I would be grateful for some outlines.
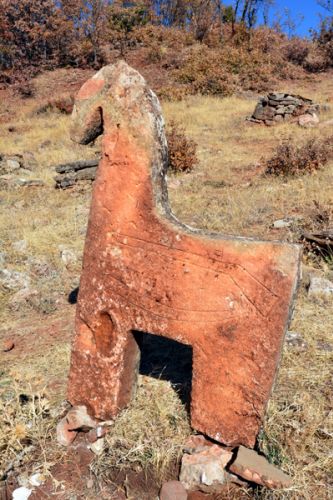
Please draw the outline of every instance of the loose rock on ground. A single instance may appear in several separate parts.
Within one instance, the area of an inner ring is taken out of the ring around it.
[[[235,474],[240,476],[246,480],[252,482],[274,489],[279,488],[287,488],[291,486],[292,482],[290,477],[286,474],[268,462],[264,456],[260,456],[253,450],[248,449],[242,446],[240,446],[238,450],[236,458],[230,466],[230,470]]]
[[[333,297],[333,282],[325,278],[312,276],[310,278],[310,284],[309,288],[308,293],[309,298],[328,298]]]

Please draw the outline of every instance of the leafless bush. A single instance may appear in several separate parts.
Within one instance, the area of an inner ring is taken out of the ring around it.
[[[293,37],[287,42],[284,48],[284,53],[288,61],[289,61],[297,65],[304,66],[306,59],[309,54],[311,47],[311,43],[304,39],[297,37]]]
[[[289,139],[289,140],[279,145],[275,153],[270,159],[265,162],[265,173],[270,175],[285,176],[292,176],[309,173],[312,173],[327,163],[328,160],[333,157],[332,137],[323,140],[311,138],[301,145],[294,143]]]
[[[175,172],[190,172],[198,162],[196,153],[197,145],[193,140],[186,137],[184,129],[180,125],[173,121],[172,120],[167,131],[167,138],[169,150],[169,169]]]

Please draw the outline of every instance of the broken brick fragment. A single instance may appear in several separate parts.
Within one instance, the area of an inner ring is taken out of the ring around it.
[[[260,455],[253,450],[248,449],[242,446],[240,446],[238,450],[236,458],[230,466],[230,471],[248,481],[262,485],[272,489],[287,488],[291,487],[292,481],[290,477],[275,466],[269,463],[265,457]]]

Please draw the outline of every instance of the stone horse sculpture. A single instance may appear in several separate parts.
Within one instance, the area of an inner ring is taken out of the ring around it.
[[[276,242],[263,242],[250,239],[212,234],[189,228],[178,221],[169,208],[166,181],[168,154],[160,105],[157,98],[140,74],[123,62],[105,67],[83,85],[77,96],[73,113],[72,139],[84,145],[103,133],[102,157],[94,184],[77,308],[75,335],[72,350],[68,392],[68,399],[74,405],[84,405],[94,418],[105,419],[113,417],[130,402],[136,383],[140,353],[133,331],[140,331],[166,337],[191,346],[193,350],[193,372],[191,402],[191,421],[193,428],[224,444],[253,447],[274,381],[298,277],[300,250],[298,246]]]

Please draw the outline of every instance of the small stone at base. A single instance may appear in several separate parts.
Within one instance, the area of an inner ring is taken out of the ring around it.
[[[251,482],[254,482],[272,489],[287,488],[291,486],[292,482],[290,477],[276,467],[269,463],[265,457],[258,454],[256,451],[240,446],[235,460],[230,467],[231,472]]]
[[[10,340],[5,340],[3,343],[3,352],[8,352],[12,350],[15,346],[15,345],[14,341]]]
[[[187,500],[188,496],[186,491],[184,487],[181,482],[173,480],[174,481],[169,481],[163,484],[160,494],[159,499],[162,500]]]

